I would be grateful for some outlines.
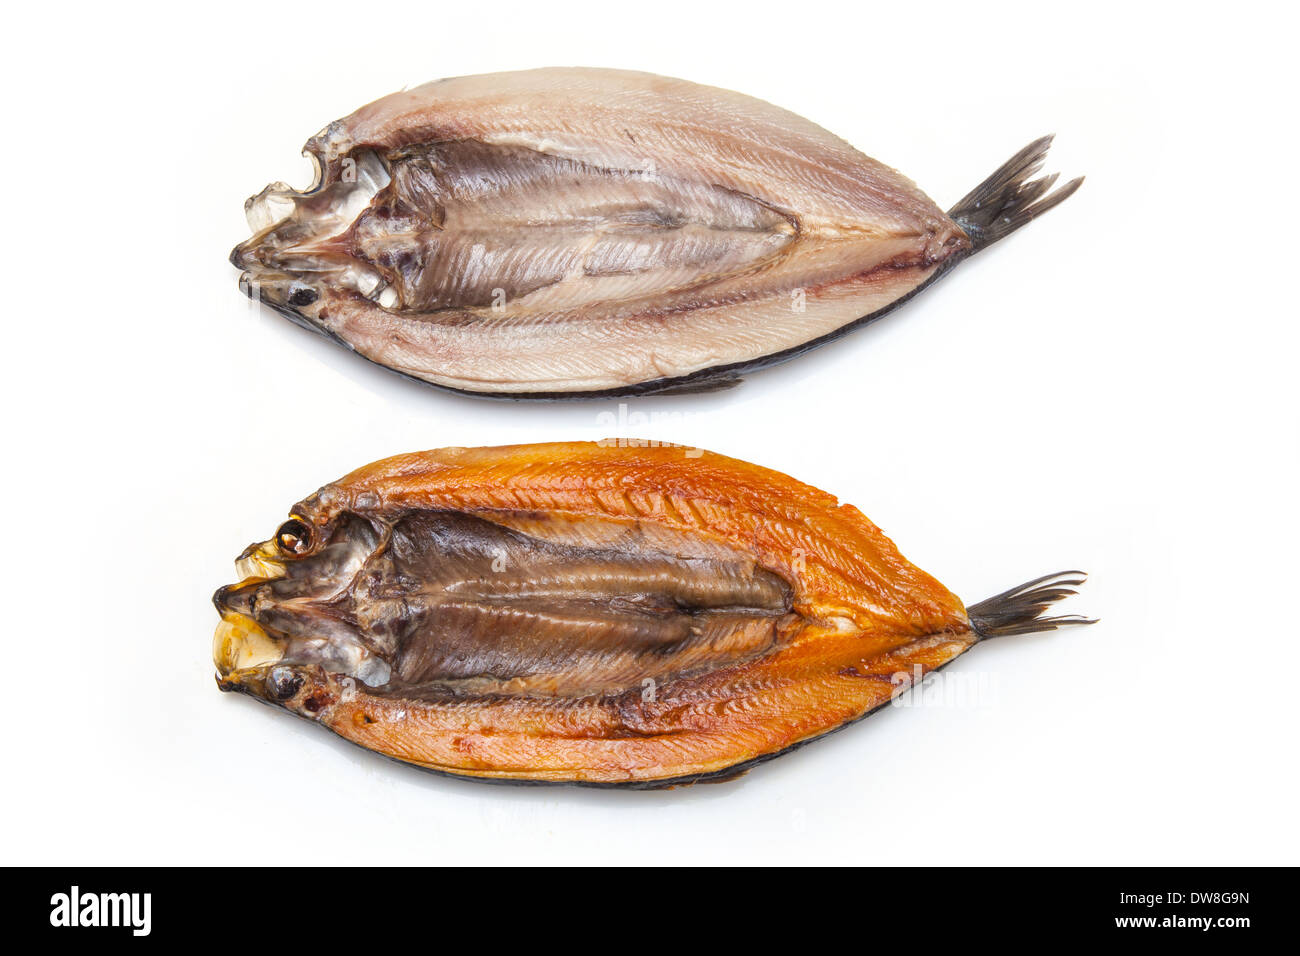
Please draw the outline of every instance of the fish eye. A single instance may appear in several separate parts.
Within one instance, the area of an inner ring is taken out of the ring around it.
[[[302,555],[310,549],[312,542],[312,528],[298,518],[291,518],[279,527],[275,537],[276,544],[282,552],[292,555]]]
[[[311,305],[318,299],[319,295],[314,289],[304,287],[294,290],[289,297],[289,304],[295,306],[301,307]]]
[[[268,688],[276,699],[283,701],[292,698],[301,688],[304,682],[302,677],[286,667],[273,667],[268,676]]]

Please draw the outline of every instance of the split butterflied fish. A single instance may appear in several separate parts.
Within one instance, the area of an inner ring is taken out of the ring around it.
[[[276,182],[245,204],[253,235],[231,253],[245,292],[383,367],[447,389],[501,397],[574,397],[708,389],[736,383],[742,373],[793,357],[888,312],[977,251],[1013,232],[1075,191],[1078,178],[1051,193],[1055,175],[1035,180],[1051,138],[1031,142],[946,214],[908,179],[800,116],[742,94],[650,74],[598,69],[543,69],[441,80],[385,97],[326,127],[305,145],[318,173],[306,192]]]
[[[863,717],[989,637],[1049,630],[1087,619],[1043,614],[1083,580],[1079,571],[1049,575],[970,607],[907,559],[859,510],[777,472],[697,449],[618,442],[447,449],[400,456],[366,466],[299,502],[273,537],[247,549],[236,564],[241,581],[218,590],[214,600],[222,618],[213,644],[218,683],[308,719],[363,747],[436,772],[499,782],[655,787],[726,778]]]

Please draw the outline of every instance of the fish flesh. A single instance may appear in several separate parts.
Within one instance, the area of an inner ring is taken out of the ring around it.
[[[1051,193],[1056,176],[1034,179],[1052,139],[1045,136],[1020,151],[945,215],[913,182],[796,114],[742,94],[645,73],[574,67],[444,79],[387,96],[327,126],[305,144],[317,174],[305,192],[275,182],[245,204],[252,235],[230,254],[245,293],[383,367],[443,388],[503,398],[578,397],[712,389],[735,384],[742,373],[788,359],[887,313],[977,251],[1013,232],[1076,191],[1080,178]]]
[[[1042,613],[1084,579],[1080,571],[1049,575],[968,608],[934,578],[917,568],[856,508],[772,470],[697,449],[621,440],[438,450],[393,457],[362,468],[299,502],[271,539],[248,547],[235,564],[241,581],[218,590],[214,657],[220,689],[245,693],[318,723],[357,745],[432,771],[493,781],[649,788],[724,779],[863,717],[984,639],[1091,621]]]

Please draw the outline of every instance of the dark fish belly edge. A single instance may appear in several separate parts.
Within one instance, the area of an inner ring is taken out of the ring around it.
[[[665,791],[701,784],[724,784],[738,780],[760,765],[794,752],[854,725],[890,706],[894,701],[889,700],[842,724],[778,750],[711,772],[653,780],[601,781],[532,779],[483,776],[453,772],[410,762],[339,737],[346,745],[411,770],[441,778],[502,787],[553,788],[573,788],[630,791]],[[222,681],[218,676],[217,683],[220,690],[248,696],[277,711],[282,709],[251,692],[241,684]],[[936,673],[956,662],[955,658],[932,669],[929,673]],[[312,724],[317,723],[312,718],[294,714],[300,719]]]
[[[664,396],[702,394],[726,390],[741,384],[746,375],[780,365],[867,326],[895,311],[947,275],[966,257],[954,257],[943,262],[933,274],[913,290],[886,306],[817,338],[780,352],[748,361],[702,369],[687,375],[650,381],[612,389],[568,392],[515,392],[476,391],[439,384],[387,366],[359,352],[345,340],[305,318],[290,306],[270,302],[264,303],[297,326],[326,339],[390,374],[428,388],[487,401],[562,402],[645,396]]]

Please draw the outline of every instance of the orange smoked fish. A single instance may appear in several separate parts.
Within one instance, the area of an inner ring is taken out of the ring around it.
[[[1048,136],[1021,150],[946,214],[907,178],[794,113],[738,93],[651,74],[599,69],[543,69],[441,80],[384,97],[325,127],[304,146],[317,167],[315,182],[303,193],[275,182],[245,204],[252,235],[230,254],[247,294],[380,365],[443,388],[502,397],[573,397],[722,387],[737,382],[741,373],[785,360],[883,315],[977,251],[1007,235],[1073,193],[1080,179],[1050,194],[1056,176],[1033,180],[1051,142]]]
[[[616,443],[559,443],[491,448],[453,448],[399,456],[364,467],[301,501],[271,540],[248,547],[236,565],[242,581],[219,590],[213,599],[222,616],[213,647],[220,688],[257,696],[381,754],[443,773],[501,781],[656,786],[727,777],[862,717],[890,700],[901,679],[943,666],[985,638],[1088,622],[1079,617],[1041,617],[1043,610],[1082,581],[1077,571],[1049,576],[968,608],[939,582],[909,563],[861,511],[780,473],[715,454],[675,446],[631,447]]]

